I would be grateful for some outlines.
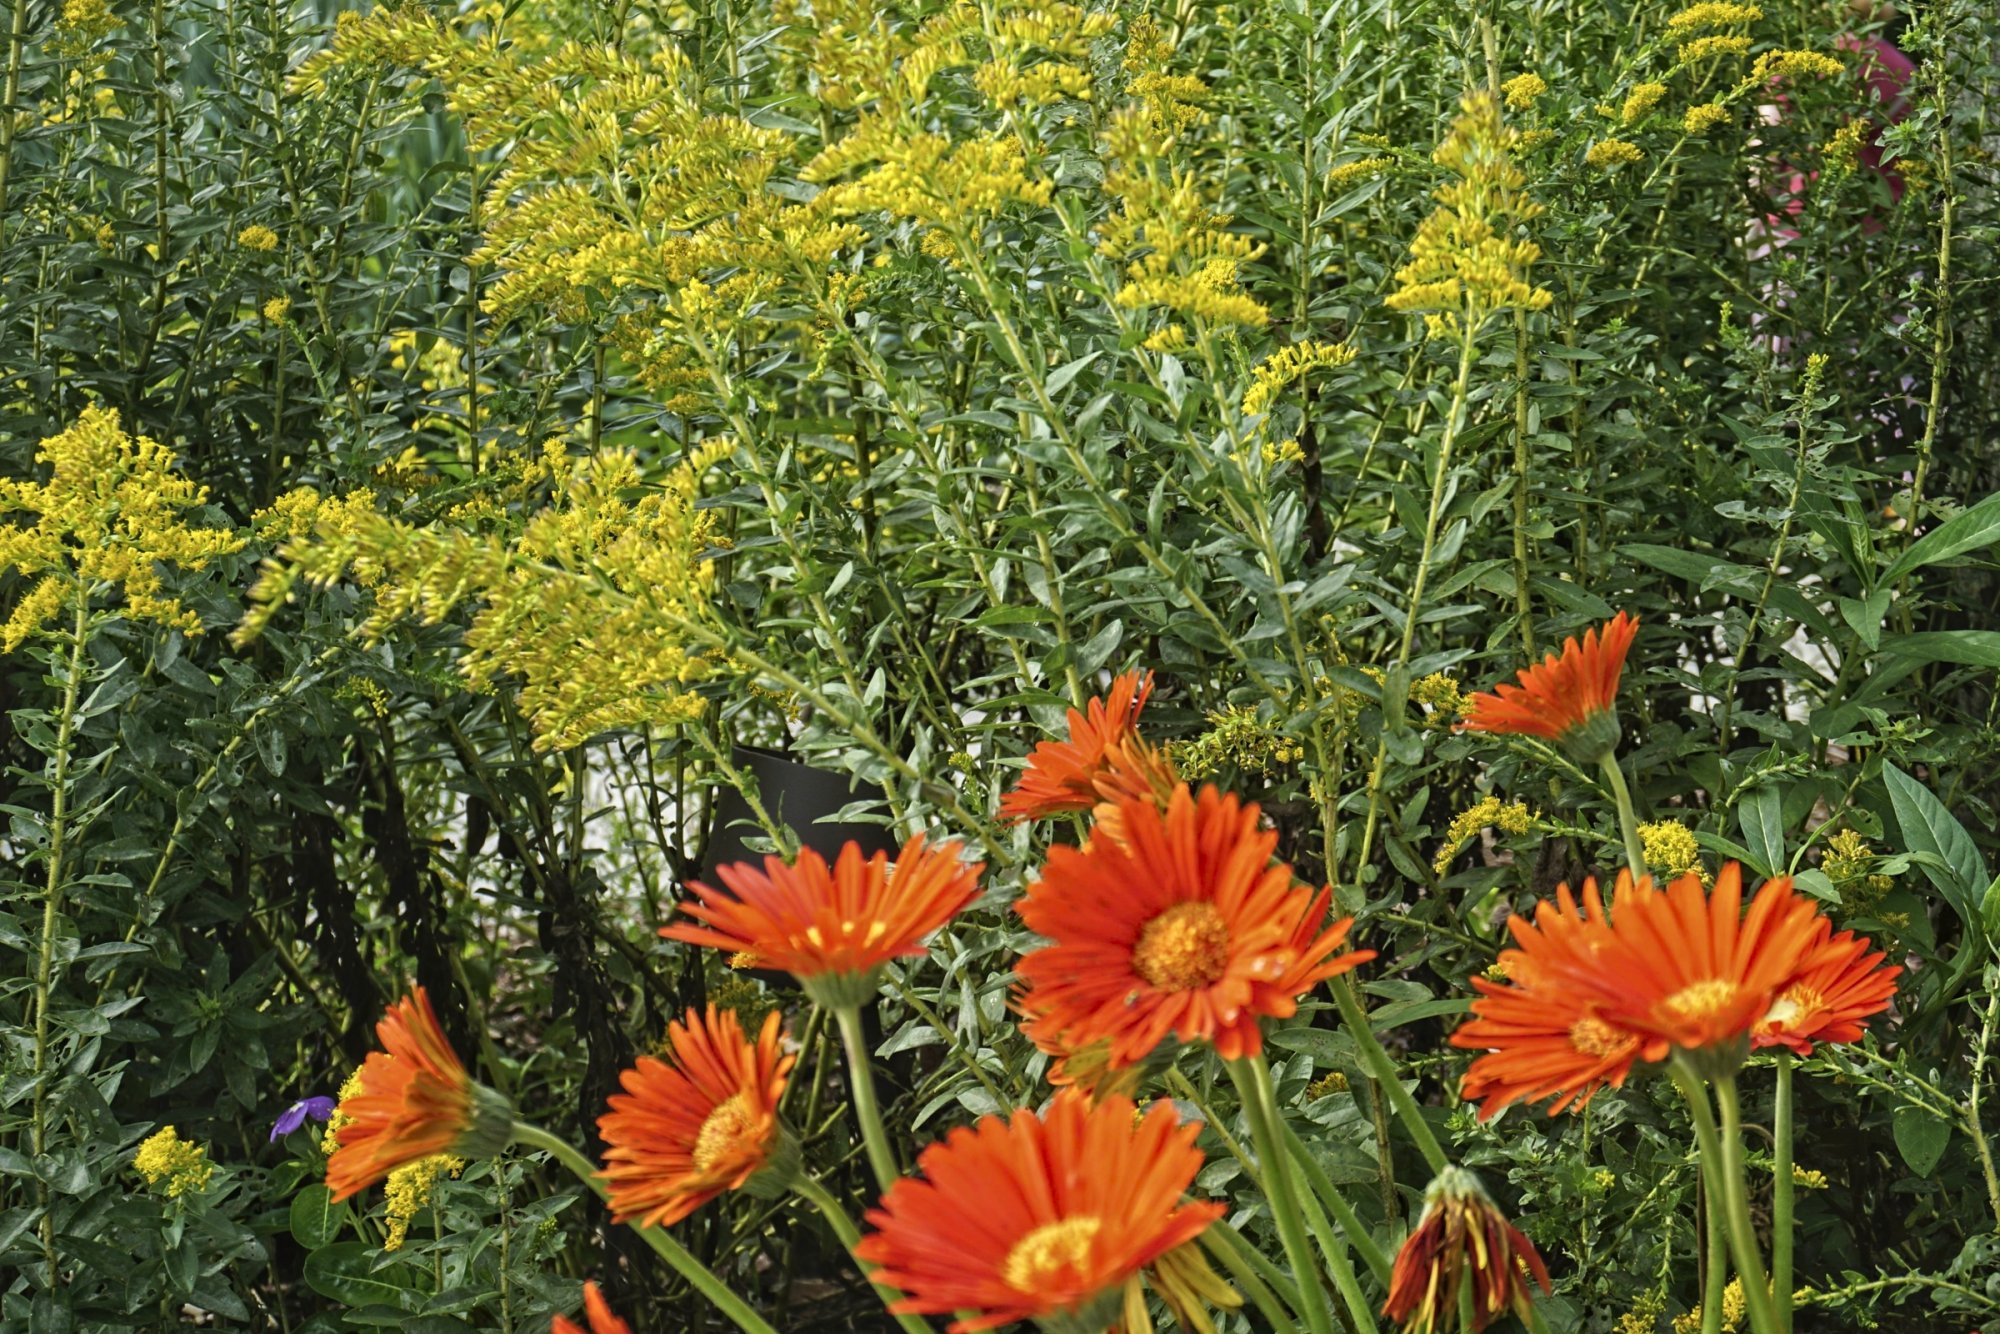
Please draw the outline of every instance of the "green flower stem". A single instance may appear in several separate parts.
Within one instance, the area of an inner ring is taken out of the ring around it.
[[[1288,1122],[1281,1125],[1294,1161],[1303,1172],[1312,1191],[1332,1214],[1347,1240],[1361,1257],[1376,1281],[1387,1288],[1391,1274],[1391,1262],[1352,1207],[1311,1154],[1305,1143]]]
[[[1434,1174],[1450,1165],[1450,1160],[1423,1116],[1420,1108],[1403,1084],[1395,1064],[1373,1033],[1365,1008],[1348,975],[1333,978],[1329,985],[1346,1028],[1355,1041],[1372,1076],[1382,1089]]]
[[[847,1058],[853,1106],[860,1125],[866,1150],[880,1189],[886,1192],[902,1173],[888,1141],[881,1117],[872,1071],[872,1060],[863,1034],[859,1007],[835,1007],[835,1012]]]
[[[634,1228],[649,1245],[723,1314],[747,1334],[777,1334],[776,1330],[719,1278],[662,1229],[654,1225]],[[515,1121],[510,1137],[513,1142],[548,1152],[601,1199],[608,1198],[608,1191],[591,1162],[567,1141],[531,1124]]]
[[[1700,1193],[1706,1228],[1706,1259],[1701,1307],[1701,1334],[1721,1334],[1723,1305],[1728,1275],[1728,1250],[1727,1227],[1719,1197],[1704,1185]]]
[[[892,1286],[875,1281],[872,1277],[874,1270],[854,1253],[861,1239],[859,1228],[848,1213],[822,1183],[802,1172],[794,1186],[798,1194],[814,1206],[826,1220],[843,1246],[865,1274],[871,1275],[870,1284],[887,1308],[904,1295]],[[905,1314],[892,1316],[898,1326],[912,1334],[932,1334],[931,1326],[918,1316]]]
[[[1333,1228],[1313,1191],[1300,1192],[1299,1201],[1309,1232],[1316,1241],[1345,1308],[1350,1334],[1378,1334],[1373,1314],[1349,1255],[1345,1238]],[[1276,1118],[1289,1139],[1289,1130],[1281,1116]]]
[[[1600,767],[1612,792],[1616,804],[1628,862],[1635,879],[1647,874],[1647,865],[1644,855],[1631,795],[1615,752],[1607,750],[1600,760]]]
[[[1795,1186],[1793,1167],[1794,1126],[1793,1053],[1780,1047],[1777,1057],[1773,1135],[1774,1143],[1773,1186],[1772,1293],[1781,1329],[1789,1334],[1793,1326],[1793,1285]]]
[[[1743,1175],[1740,1112],[1733,1078],[1716,1081],[1717,1100],[1723,1112],[1720,1133],[1703,1089],[1702,1079],[1678,1056],[1670,1064],[1672,1075],[1691,1111],[1707,1187],[1719,1199],[1726,1220],[1732,1257],[1742,1284],[1754,1334],[1781,1334],[1765,1271],[1756,1246]]]
[[[1277,1113],[1268,1067],[1260,1054],[1227,1062],[1252,1132],[1253,1143],[1262,1171],[1262,1181],[1285,1252],[1299,1289],[1303,1317],[1312,1334],[1331,1334],[1335,1325],[1308,1239],[1283,1142],[1276,1129]]]
[[[1199,1240],[1205,1251],[1227,1271],[1235,1285],[1261,1313],[1272,1334],[1298,1334],[1297,1328],[1279,1297],[1258,1273],[1250,1258],[1257,1255],[1231,1226],[1219,1219],[1200,1235]]]

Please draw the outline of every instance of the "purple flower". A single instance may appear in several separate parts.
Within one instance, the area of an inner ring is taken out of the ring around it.
[[[272,1143],[298,1129],[309,1119],[321,1122],[329,1120],[336,1106],[336,1099],[324,1096],[312,1096],[294,1103],[283,1112],[272,1126],[269,1138]]]

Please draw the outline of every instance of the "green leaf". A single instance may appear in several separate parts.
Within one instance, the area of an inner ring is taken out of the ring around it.
[[[1755,790],[1739,802],[1737,810],[1739,824],[1752,859],[1750,864],[1760,875],[1768,878],[1780,874],[1785,866],[1784,849],[1784,821],[1782,811],[1782,795],[1775,786],[1767,785]]]
[[[1940,1161],[1950,1140],[1951,1126],[1926,1109],[1906,1104],[1897,1108],[1892,1119],[1893,1135],[1899,1151],[1909,1169],[1919,1177],[1928,1177]]]
[[[345,1227],[351,1215],[350,1207],[345,1203],[335,1204],[328,1186],[316,1183],[304,1188],[292,1201],[289,1213],[289,1228],[295,1239],[309,1251],[317,1250],[334,1241]]]
[[[1942,859],[1943,867],[1924,859],[1917,862],[1921,870],[1957,912],[1974,936],[1983,938],[1979,908],[1973,898],[1990,880],[1982,855],[1963,826],[1925,786],[1893,765],[1884,763],[1884,776],[1904,848],[1913,853],[1932,853]]]
[[[2000,494],[1995,492],[1925,535],[1904,552],[1883,574],[1881,582],[1890,585],[1919,568],[2000,543]]]
[[[1102,355],[1102,351],[1098,350],[1073,360],[1051,372],[1044,386],[1045,392],[1052,401],[1072,382],[1079,373]]]
[[[1940,662],[2000,669],[2000,631],[1951,630],[1947,631],[1919,632],[1891,637],[1881,648],[1882,655],[1912,663]]]
[[[407,1266],[395,1265],[379,1270],[375,1269],[376,1249],[360,1241],[345,1241],[324,1246],[310,1252],[303,1267],[303,1275],[308,1286],[320,1295],[358,1309],[373,1304],[385,1304],[411,1310],[422,1302],[423,1294],[396,1281],[413,1275]]]

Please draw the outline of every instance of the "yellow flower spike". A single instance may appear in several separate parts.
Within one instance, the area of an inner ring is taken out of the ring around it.
[[[190,1193],[199,1194],[207,1189],[214,1171],[202,1146],[179,1138],[174,1126],[168,1124],[141,1143],[134,1157],[133,1166],[151,1187],[165,1183],[167,1197],[177,1198]]]
[[[261,224],[252,224],[242,229],[236,237],[237,243],[246,250],[263,253],[274,251],[279,243],[279,238],[273,230]]]
[[[1355,350],[1347,343],[1301,342],[1282,347],[1254,368],[1252,385],[1244,394],[1242,409],[1247,416],[1259,416],[1268,412],[1274,399],[1282,389],[1304,378],[1313,370],[1334,368],[1348,364],[1355,358]]]
[[[1504,82],[1501,87],[1508,109],[1523,110],[1531,108],[1539,97],[1548,91],[1548,85],[1542,76],[1534,72],[1525,72]]]
[[[1702,29],[1726,27],[1757,22],[1764,16],[1761,8],[1753,4],[1709,2],[1697,3],[1676,13],[1667,20],[1668,35],[1678,38]]]
[[[1666,84],[1654,82],[1636,84],[1628,96],[1620,112],[1620,118],[1623,124],[1630,126],[1644,119],[1664,98],[1668,91]]]
[[[1711,35],[1694,39],[1681,45],[1677,54],[1680,64],[1690,64],[1709,59],[1727,56],[1739,56],[1747,54],[1751,46],[1751,40],[1747,37],[1727,35]]]
[[[1593,144],[1584,157],[1586,165],[1608,171],[1644,160],[1644,153],[1635,145],[1626,141],[1615,139],[1605,139]]]
[[[1668,880],[1693,872],[1706,878],[1699,864],[1699,847],[1691,831],[1676,820],[1664,820],[1640,825],[1638,830],[1641,846],[1647,865]]]
[[[385,1209],[389,1227],[383,1246],[384,1251],[398,1251],[405,1243],[411,1222],[430,1204],[439,1177],[457,1178],[466,1165],[465,1160],[450,1154],[436,1154],[396,1169],[389,1174],[384,1185]]]
[[[1707,103],[1689,107],[1683,118],[1683,130],[1691,136],[1704,135],[1710,130],[1730,121],[1731,113],[1725,106],[1715,103]]]

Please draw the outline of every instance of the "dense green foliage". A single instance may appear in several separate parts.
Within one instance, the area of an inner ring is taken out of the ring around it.
[[[1007,909],[1065,827],[995,818],[1021,758],[1114,670],[1158,673],[1146,720],[1183,770],[1261,801],[1288,860],[1356,916],[1372,1019],[1437,1131],[1551,1259],[1553,1330],[1666,1330],[1702,1293],[1687,1115],[1664,1080],[1640,1079],[1575,1116],[1474,1119],[1447,1035],[1520,908],[1620,859],[1611,795],[1548,746],[1453,731],[1453,705],[1621,608],[1642,618],[1622,697],[1626,760],[1643,820],[1684,827],[1704,862],[1789,874],[1907,968],[1893,1013],[1799,1067],[1799,1248],[1800,1328],[2000,1329],[2000,1187],[1985,1148],[2000,1082],[2000,566],[2000,194],[2000,26],[1976,0],[1935,0],[1898,17],[1769,0],[1742,53],[1685,61],[1665,10],[1564,0],[1107,3],[1093,19],[1055,5],[499,3],[362,18],[260,0],[12,0],[0,6],[0,473],[7,477],[4,840],[0,863],[0,1329],[171,1327],[201,1310],[228,1328],[540,1331],[596,1275],[640,1330],[714,1318],[538,1153],[468,1163],[388,1252],[381,1193],[329,1207],[312,1136],[265,1137],[294,1099],[336,1093],[405,983],[423,983],[478,1076],[582,1146],[623,1068],[691,1004],[789,1011],[805,1152],[857,1209],[873,1199],[830,1026],[798,996],[656,934],[715,851],[797,844],[734,746],[765,746],[864,783],[849,821],[962,838],[987,861],[985,903],[894,975],[873,1013],[889,1119],[905,1152],[982,1113],[1042,1099],[1044,1060],[1010,1022],[1008,967],[1027,934]],[[1271,1037],[1284,1114],[1384,1243],[1399,1241],[1429,1174],[1326,999]],[[725,1195],[675,1231],[789,1331],[882,1327],[868,1287],[798,1204]],[[1509,273],[1545,295],[1457,331],[1390,304],[1439,186],[1481,179],[1497,154],[1525,183],[1476,205],[1540,249]],[[1842,128],[1887,122],[1842,35],[1887,31],[1918,66],[1884,141],[1900,198]],[[133,1170],[137,1146],[166,1124],[206,1149],[213,1177],[177,1195]],[[1243,1134],[1221,1067],[1192,1051],[1157,1094]],[[61,517],[59,438],[97,406],[174,457],[80,443]],[[1269,1240],[1258,1192],[1214,1133],[1200,1188]],[[1840,57],[1840,72],[1765,76],[1774,49]],[[1289,379],[1267,358],[1299,344],[1345,345]],[[1656,828],[1655,870],[1687,870],[1695,851]],[[1771,1117],[1764,1059],[1744,1079],[1753,1123]],[[1433,157],[1453,133],[1475,136],[1470,168]],[[746,788],[758,827],[717,817]]]

